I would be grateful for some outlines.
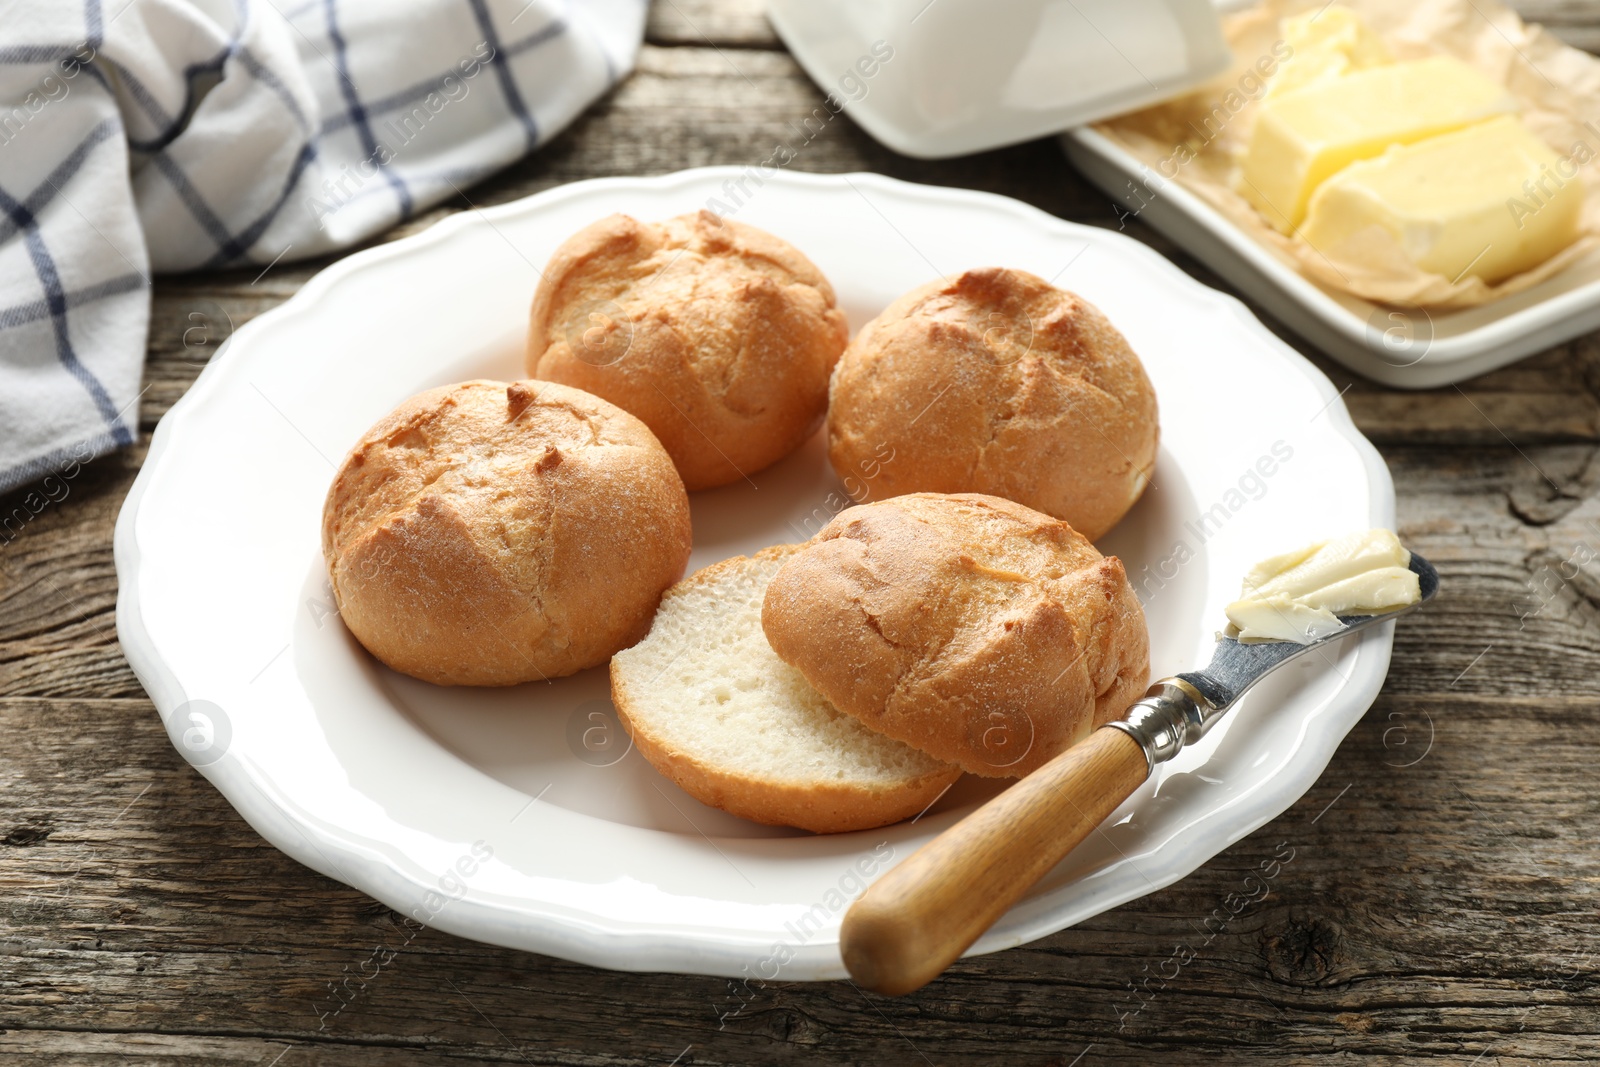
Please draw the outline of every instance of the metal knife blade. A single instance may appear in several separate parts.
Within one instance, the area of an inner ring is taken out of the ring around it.
[[[1420,597],[1416,604],[1381,614],[1339,617],[1341,629],[1307,644],[1284,641],[1242,642],[1227,634],[1220,634],[1209,665],[1202,670],[1182,673],[1155,683],[1143,699],[1133,705],[1125,719],[1107,725],[1129,734],[1143,747],[1150,768],[1175,756],[1182,748],[1200,739],[1223,714],[1231,708],[1248,689],[1280,666],[1325,644],[1417,610],[1439,593],[1439,575],[1431,563],[1412,551],[1409,567],[1419,577]]]

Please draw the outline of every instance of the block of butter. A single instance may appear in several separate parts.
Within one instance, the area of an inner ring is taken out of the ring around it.
[[[1343,76],[1353,71],[1393,62],[1393,58],[1379,37],[1370,30],[1354,11],[1342,4],[1332,4],[1282,20],[1282,35],[1290,52],[1267,82],[1265,96],[1271,97]]]
[[[1371,225],[1385,228],[1419,268],[1457,281],[1469,273],[1491,284],[1536,266],[1577,239],[1584,194],[1575,171],[1515,118],[1503,117],[1437,137],[1390,149],[1381,156],[1353,164],[1329,178],[1312,196],[1300,236],[1330,257],[1340,244]]]
[[[1457,59],[1439,56],[1421,60],[1369,67],[1263,100],[1242,164],[1240,191],[1280,232],[1292,233],[1303,220],[1312,192],[1327,178],[1354,162],[1381,154],[1391,145],[1412,143],[1517,110],[1515,101],[1504,89]]]

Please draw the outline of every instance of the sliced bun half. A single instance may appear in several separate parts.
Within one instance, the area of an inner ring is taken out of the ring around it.
[[[777,546],[748,557],[731,558],[701,570],[667,590],[647,637],[611,659],[612,696],[620,716],[640,752],[660,772],[702,802],[755,821],[824,833],[879,827],[919,814],[960,776],[960,769],[873,731],[837,709],[770,648],[761,625],[762,604],[770,579],[799,546]]]

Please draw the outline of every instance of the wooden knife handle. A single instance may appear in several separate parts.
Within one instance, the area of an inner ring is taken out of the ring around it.
[[[1148,775],[1146,756],[1139,743],[1122,730],[1102,728],[1013,785],[911,855],[868,888],[846,914],[840,934],[844,965],[858,984],[882,993],[896,995],[914,991],[939,975],[1036,882],[1095,829]]]

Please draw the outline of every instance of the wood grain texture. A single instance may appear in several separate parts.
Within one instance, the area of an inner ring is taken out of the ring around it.
[[[781,48],[778,37],[766,20],[764,0],[660,0],[651,6],[646,38],[656,44],[684,44],[726,47]]]
[[[1264,1063],[1370,1056],[1405,1064],[1433,1055],[1507,1063],[1584,1059],[1600,1050],[1600,993],[1592,979],[1600,935],[1593,921],[1600,858],[1588,840],[1597,803],[1587,785],[1600,732],[1600,699],[1383,696],[1318,783],[1291,811],[1175,886],[1022,949],[960,962],[940,981],[904,999],[863,995],[846,983],[731,986],[726,980],[668,975],[619,975],[407,928],[382,905],[299,867],[256,837],[211,787],[178,758],[141,700],[0,700],[0,729],[21,743],[6,748],[5,967],[0,992],[0,1051],[70,1050],[83,1061],[270,1062],[267,1046],[293,1045],[293,1062],[407,1062],[396,1051],[539,1063],[665,1064],[689,1045],[697,1064],[918,1062],[989,1063],[1003,1046],[1021,1063],[1066,1063],[1093,1042],[1091,1062],[1147,1063],[1154,1051]]]
[[[842,983],[739,985],[702,977],[615,974],[409,928],[380,904],[299,866],[263,842],[175,752],[116,644],[111,529],[146,445],[90,463],[0,548],[0,1059],[29,1064],[659,1064],[1116,1064],[1585,1063],[1600,1060],[1600,860],[1594,768],[1600,729],[1600,336],[1594,334],[1458,387],[1405,393],[1364,382],[1314,354],[1389,464],[1398,490],[1400,532],[1442,570],[1443,597],[1400,627],[1386,690],[1302,801],[1177,884],[1027,947],[964,962],[918,993],[892,1001]],[[378,240],[394,240],[467,206],[499,203],[581,178],[761,161],[820,102],[820,93],[778,47],[754,0],[657,0],[638,73],[538,154]],[[157,281],[141,420],[144,440],[231,330],[286,299],[327,260]],[[796,148],[795,170],[864,171],[1004,193],[1076,222],[1116,227],[1110,203],[1071,172],[1050,140],[932,164],[892,155],[842,117]],[[1600,41],[1600,8],[1590,0],[1525,0],[1522,6],[1574,41]],[[1127,230],[1209,285],[1226,285],[1137,221]],[[24,491],[0,497],[0,517],[23,505]]]

